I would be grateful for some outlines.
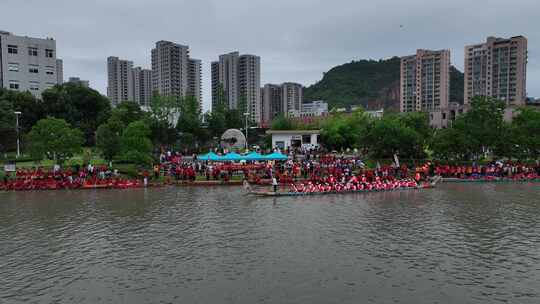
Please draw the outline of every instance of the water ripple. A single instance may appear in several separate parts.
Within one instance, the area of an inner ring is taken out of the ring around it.
[[[274,199],[261,199],[244,196],[238,189],[224,188],[207,189],[187,188],[139,189],[131,191],[88,191],[0,193],[0,303],[248,303],[509,303],[540,303],[540,187],[536,184],[449,185],[425,192],[400,192]]]

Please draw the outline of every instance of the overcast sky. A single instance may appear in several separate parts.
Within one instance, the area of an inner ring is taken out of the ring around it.
[[[378,0],[374,1],[344,0],[66,0],[1,0],[0,7],[3,12],[0,22],[0,29],[19,35],[38,37],[50,36],[57,40],[57,55],[64,60],[64,77],[77,76],[90,81],[92,87],[106,95],[106,58],[111,55],[134,61],[134,65],[150,68],[150,52],[156,41],[166,40],[189,45],[192,58],[202,59],[203,65],[203,96],[205,110],[210,108],[210,63],[223,53],[237,51],[261,56],[261,84],[294,81],[308,86],[321,79],[322,73],[336,65],[360,59],[378,59],[413,54],[417,48],[438,49],[451,49],[452,63],[463,70],[463,46],[482,42],[490,35],[504,37],[523,35],[528,38],[529,59],[527,88],[529,96],[540,97],[540,0],[485,0],[481,1],[465,0],[436,1]]]

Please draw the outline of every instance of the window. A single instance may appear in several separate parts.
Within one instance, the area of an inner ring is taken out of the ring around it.
[[[19,83],[16,81],[10,81],[9,86],[10,89],[18,90],[19,88]]]
[[[37,74],[39,72],[37,68],[29,68],[29,73],[36,73]]]
[[[45,73],[48,75],[54,75],[54,68],[55,67],[47,66],[45,68]]]
[[[29,89],[32,91],[39,91],[39,84],[32,83],[29,85]]]
[[[28,55],[31,56],[38,56],[38,49],[35,47],[29,47],[28,50]]]
[[[17,63],[8,63],[8,70],[12,72],[18,72],[19,70],[19,64]]]
[[[11,54],[18,54],[18,46],[16,45],[8,45],[8,53]]]
[[[45,52],[45,57],[49,58],[53,58],[54,56],[54,50],[50,49],[46,49]]]

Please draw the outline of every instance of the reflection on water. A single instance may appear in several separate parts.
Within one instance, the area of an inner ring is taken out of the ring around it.
[[[0,303],[180,303],[497,303],[540,303],[540,188],[539,184],[484,184],[472,185],[446,184],[432,190],[290,198],[246,198],[238,188],[176,188],[96,191],[0,193]]]

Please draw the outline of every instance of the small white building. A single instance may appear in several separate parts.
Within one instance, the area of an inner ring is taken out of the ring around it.
[[[315,149],[319,147],[320,137],[320,130],[269,130],[265,133],[272,135],[272,148],[281,150],[295,148],[302,148],[308,150]]]

